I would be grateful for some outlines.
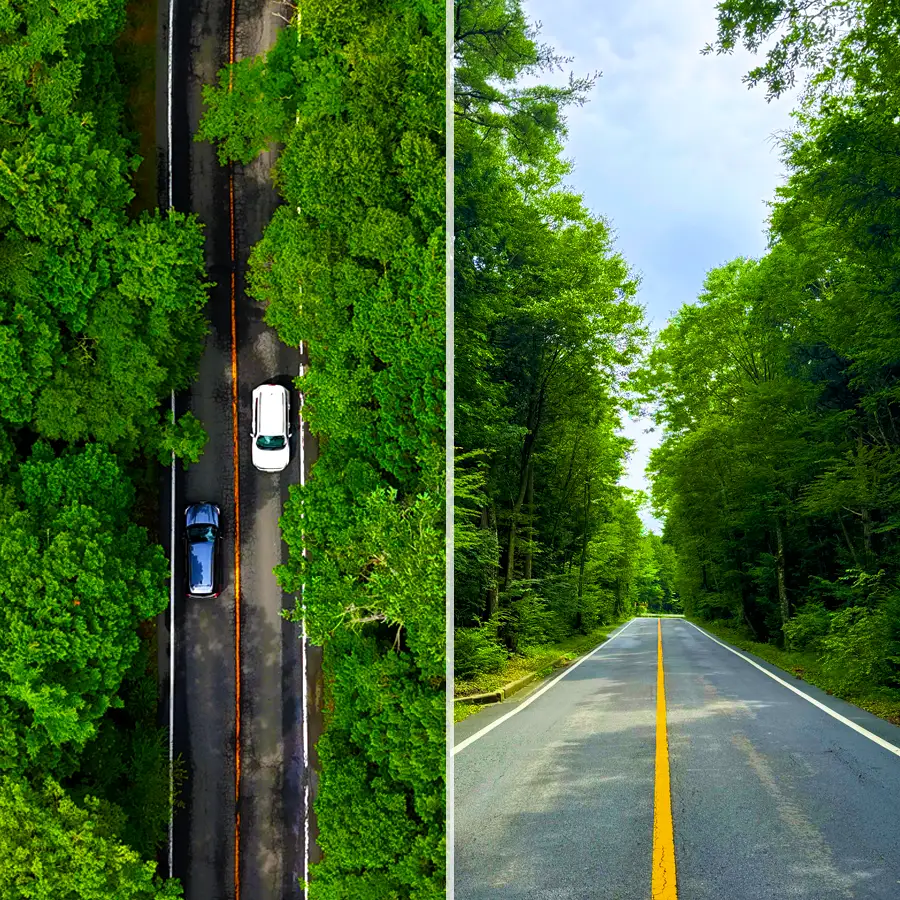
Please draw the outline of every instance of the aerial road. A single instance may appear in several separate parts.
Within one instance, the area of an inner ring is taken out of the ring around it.
[[[176,476],[173,504],[166,486],[164,514],[174,530],[173,619],[168,612],[160,621],[160,665],[164,702],[172,696],[173,753],[184,761],[183,805],[175,811],[167,855],[171,873],[183,880],[186,900],[293,900],[304,896],[299,883],[316,857],[315,822],[309,804],[315,792],[314,745],[321,722],[312,700],[320,673],[320,655],[304,641],[300,626],[281,619],[280,612],[295,602],[280,589],[271,570],[287,558],[278,523],[290,485],[308,477],[316,446],[300,423],[298,395],[292,384],[302,365],[300,348],[286,347],[263,321],[263,309],[245,294],[246,261],[279,200],[270,183],[271,153],[246,166],[221,167],[212,146],[192,141],[202,114],[201,85],[216,82],[218,70],[229,61],[255,55],[274,44],[280,3],[221,0],[164,0],[160,4],[157,142],[168,195],[160,204],[196,214],[205,226],[207,271],[214,286],[208,308],[210,328],[197,379],[190,393],[175,400],[178,414],[190,409],[205,426],[210,438],[201,461]],[[221,512],[221,582],[214,597],[185,597],[184,509],[197,503],[216,504]],[[251,395],[264,382],[280,385],[289,390],[290,460],[282,471],[260,471],[251,458]]]
[[[900,729],[827,694],[748,654],[734,650],[683,619],[639,618],[626,623],[606,643],[563,673],[523,694],[471,716],[457,726],[454,741],[455,791],[455,900],[547,898],[554,900],[779,900],[783,898],[896,900],[900,895]]]

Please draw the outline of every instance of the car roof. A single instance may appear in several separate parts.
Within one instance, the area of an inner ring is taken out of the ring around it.
[[[259,434],[274,435],[281,434],[285,429],[284,404],[287,393],[287,389],[279,385],[265,384],[256,388],[253,393],[254,403],[259,402],[257,426],[257,430]]]
[[[210,593],[214,591],[215,542],[209,541],[189,545],[189,581],[191,593]]]

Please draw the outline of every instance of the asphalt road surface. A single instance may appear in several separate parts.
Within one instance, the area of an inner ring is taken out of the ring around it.
[[[661,620],[677,893],[679,900],[778,900],[782,898],[898,900],[900,891],[900,730],[749,655],[762,671],[682,619]],[[657,720],[657,619],[637,619],[541,695],[535,696],[548,682],[459,723],[455,739],[455,900],[538,900],[644,900],[651,897]],[[893,747],[884,747],[805,699],[810,697]],[[800,691],[802,697],[765,673],[773,673]],[[519,711],[483,734],[484,728],[515,710]]]
[[[187,503],[210,500],[222,507],[225,535],[225,588],[219,598],[205,602],[184,598],[182,551],[176,543],[175,640],[175,752],[183,757],[187,776],[174,824],[173,870],[184,883],[186,900],[293,900],[304,895],[299,883],[308,862],[316,860],[315,821],[304,800],[315,792],[314,744],[322,725],[316,709],[307,710],[309,732],[304,740],[304,697],[314,698],[321,669],[317,648],[306,647],[306,691],[304,687],[304,648],[299,626],[281,619],[280,610],[294,606],[293,598],[282,593],[271,570],[288,557],[277,525],[290,485],[300,481],[298,398],[291,384],[301,365],[299,349],[286,347],[263,321],[262,308],[244,295],[246,259],[279,201],[270,183],[271,154],[233,172],[233,188],[211,145],[192,141],[202,113],[201,86],[216,82],[218,69],[229,60],[233,28],[235,59],[254,55],[274,44],[280,4],[261,0],[177,0],[173,34],[172,157],[174,208],[196,213],[205,226],[207,274],[215,283],[208,310],[211,327],[194,387],[177,404],[179,413],[191,409],[211,436],[201,461],[178,476],[175,521]],[[250,461],[250,399],[254,386],[272,380],[291,388],[294,431],[291,465],[279,475],[258,472]],[[159,109],[164,112],[167,99],[166,59],[168,3],[160,0]],[[168,672],[168,617],[160,630],[161,672]],[[315,445],[305,434],[305,474],[315,457]],[[166,126],[160,121],[161,169],[165,171]],[[231,403],[236,370],[237,404]]]

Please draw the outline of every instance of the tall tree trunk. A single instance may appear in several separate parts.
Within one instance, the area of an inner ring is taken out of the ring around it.
[[[499,606],[498,595],[498,565],[495,566],[487,592],[486,605],[486,616],[488,620],[492,619],[497,615]],[[496,510],[492,502],[487,509],[487,527],[491,529],[496,537],[497,529]]]
[[[845,541],[850,552],[856,568],[860,567],[859,559],[855,548],[845,525],[842,514],[838,513],[837,515]]]
[[[586,480],[584,490],[584,521],[577,587],[577,592],[576,615],[575,627],[577,631],[583,630],[584,621],[582,603],[584,574],[588,531],[588,520],[590,497],[590,481]]]
[[[579,431],[573,443],[573,447],[566,478],[563,485],[561,493],[561,498],[555,514],[548,545],[551,549],[555,548],[555,539],[562,516],[562,512],[568,498],[569,492],[569,487],[573,472],[575,459],[581,436]]]
[[[583,594],[584,571],[586,558],[586,551],[588,539],[591,489],[590,478],[585,482],[584,499],[584,526],[580,562],[578,584],[578,599],[580,600]]]
[[[527,543],[524,561],[524,579],[529,581],[532,577],[533,547],[534,535],[534,466],[532,460],[529,465],[527,479],[526,499],[525,503],[528,518]]]
[[[518,495],[512,509],[511,514],[506,553],[506,564],[502,587],[502,591],[507,590],[509,585],[514,579],[516,539],[518,518],[525,499],[529,476],[532,464],[532,457],[529,449],[527,453],[527,461],[520,480],[520,486]]]
[[[863,508],[862,513],[862,519],[865,559],[865,567],[867,572],[871,572],[874,568],[874,556],[872,544],[872,526],[870,512],[869,508]]]
[[[518,494],[511,511],[510,524],[507,546],[506,561],[502,590],[506,590],[514,577],[515,563],[515,547],[518,518],[522,506],[524,502],[530,467],[533,460],[533,454],[541,424],[547,388],[552,370],[559,354],[557,349],[546,371],[536,396],[532,395],[527,416],[527,429],[520,460],[520,482]]]
[[[790,619],[790,607],[786,588],[784,543],[782,527],[780,518],[776,516],[775,523],[777,547],[777,554],[776,559],[778,592],[782,624],[782,631]]]

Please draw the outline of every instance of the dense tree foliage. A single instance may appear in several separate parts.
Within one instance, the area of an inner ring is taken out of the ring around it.
[[[33,787],[25,779],[5,777],[0,782],[0,899],[5,900],[108,900],[113,897],[123,900],[176,900],[183,895],[176,881],[162,883],[156,875],[156,862],[142,860],[138,853],[120,842],[117,836],[116,812],[92,797],[82,805],[75,803],[58,783],[48,777],[41,786]]]
[[[124,2],[62,3],[58,8],[25,1],[9,4],[0,25],[0,236],[0,420],[6,448],[14,430],[26,426],[46,437],[70,442],[95,438],[129,455],[163,444],[158,402],[172,390],[186,387],[193,376],[205,331],[202,238],[198,223],[180,214],[147,213],[137,220],[128,219],[126,208],[134,194],[130,180],[138,162],[123,126],[124,91],[110,44],[124,23]]]
[[[266,320],[287,344],[308,346],[310,368],[297,384],[305,397],[304,415],[320,441],[320,455],[307,486],[292,489],[281,523],[291,558],[277,573],[284,588],[301,594],[292,618],[305,618],[311,640],[323,645],[329,705],[319,751],[323,767],[316,807],[324,859],[312,869],[311,898],[439,897],[444,895],[444,543],[443,518],[444,424],[445,6],[434,0],[317,0],[304,6],[265,57],[240,61],[204,91],[208,107],[198,138],[215,141],[222,162],[246,163],[274,141],[282,145],[273,178],[284,200],[250,256],[250,291],[265,307]]]
[[[642,342],[641,310],[634,302],[637,282],[612,246],[607,223],[592,214],[564,182],[570,167],[561,158],[565,106],[583,102],[594,80],[570,78],[567,87],[518,87],[520,75],[551,69],[566,62],[538,43],[517,2],[462,0],[456,4],[455,35],[455,240],[457,512],[455,600],[458,666],[471,671],[473,654],[496,661],[490,646],[500,640],[508,650],[590,629],[633,610],[637,597],[638,559],[650,560],[637,511],[640,501],[618,485],[629,443],[617,434],[622,400],[620,385]]]
[[[704,617],[737,619],[759,639],[820,651],[829,670],[848,690],[900,686],[900,466],[897,314],[900,301],[897,261],[900,135],[896,114],[900,93],[894,46],[875,39],[858,43],[873,29],[883,38],[883,4],[818,4],[803,15],[818,14],[823,31],[812,33],[806,18],[784,40],[810,54],[799,60],[814,67],[810,77],[817,88],[803,102],[794,132],[783,143],[790,176],[771,209],[769,250],[760,260],[740,259],[710,272],[699,301],[684,307],[663,332],[650,362],[648,383],[667,437],[653,459],[655,503],[667,519],[666,534],[678,550],[677,581],[687,609]],[[771,23],[751,4],[722,4],[719,24],[724,34],[768,35]],[[777,88],[780,69],[797,61],[775,50],[763,75]],[[854,20],[843,36],[825,28],[840,13]],[[790,15],[775,3],[765,16]]]
[[[206,436],[191,417],[171,426],[160,402],[192,379],[205,334],[202,232],[197,222],[173,212],[130,215],[138,138],[125,126],[130,73],[115,43],[127,20],[124,0],[10,0],[0,8],[0,458],[4,472],[0,486],[0,897],[172,897],[180,895],[178,883],[156,884],[152,859],[163,832],[168,810],[168,779],[156,717],[156,678],[146,671],[147,632],[140,638],[137,627],[165,608],[167,567],[161,550],[137,524],[134,481],[160,453],[197,457]]]
[[[766,84],[768,100],[777,97],[794,85],[799,74],[804,74],[807,98],[845,92],[852,85],[874,89],[887,74],[896,77],[898,70],[896,48],[900,32],[900,9],[894,0],[722,0],[718,5],[718,33],[716,41],[707,45],[703,52],[729,53],[740,44],[754,53],[774,37],[764,63],[753,68],[743,79],[750,85]]]
[[[129,522],[134,490],[111,454],[97,444],[56,457],[48,446],[40,442],[19,469],[15,484],[4,487],[0,506],[0,630],[5,638],[0,649],[0,716],[3,745],[0,749],[0,770],[22,772],[36,769],[57,774],[64,765],[62,749],[79,750],[95,732],[96,724],[113,701],[140,643],[134,626],[166,608],[167,566],[160,547],[150,544],[145,530]]]

